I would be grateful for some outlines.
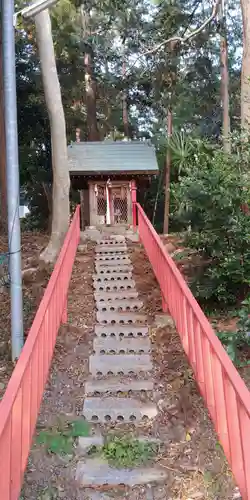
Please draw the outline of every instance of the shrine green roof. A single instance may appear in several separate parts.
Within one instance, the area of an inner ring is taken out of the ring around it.
[[[68,148],[69,170],[70,174],[82,175],[97,174],[124,174],[129,173],[153,175],[158,173],[158,165],[154,146],[145,141],[103,141],[101,142],[88,142],[72,143]]]

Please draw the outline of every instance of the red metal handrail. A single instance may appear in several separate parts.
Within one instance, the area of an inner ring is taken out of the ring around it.
[[[250,500],[250,393],[213,330],[209,322],[199,306],[174,262],[167,252],[161,240],[145,214],[141,206],[137,203],[139,235],[159,284],[163,300],[163,309],[168,309],[174,321],[186,354],[192,367],[196,381],[209,411],[221,444],[240,490],[243,500]]]
[[[12,375],[0,406],[0,500],[18,500],[28,457],[41,401],[49,370],[58,331],[61,323],[67,320],[67,294],[76,252],[80,236],[80,213],[78,206],[72,221],[42,300],[39,307],[20,356]]]

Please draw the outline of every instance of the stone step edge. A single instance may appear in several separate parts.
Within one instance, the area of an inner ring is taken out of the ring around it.
[[[124,393],[128,394],[135,393],[140,393],[145,394],[145,392],[152,392],[154,389],[154,380],[135,378],[137,379],[131,380],[131,377],[125,377],[116,376],[118,377],[113,377],[102,379],[89,378],[85,383],[85,395],[89,396],[91,394],[97,395],[97,393],[106,394],[111,394]]]
[[[96,376],[115,375],[140,375],[140,373],[151,372],[153,366],[150,354],[105,354],[99,355],[95,354],[89,356],[89,373],[90,373]]]
[[[81,486],[88,487],[103,486],[108,485],[111,487],[120,485],[133,487],[138,485],[147,484],[153,482],[161,482],[165,481],[167,477],[167,473],[165,469],[156,466],[154,467],[147,467],[147,466],[129,469],[116,469],[110,466],[104,461],[96,459],[89,459],[82,462],[78,462],[75,476],[76,480]]]
[[[107,337],[103,338],[95,335],[93,342],[93,349],[92,353],[100,355],[111,354],[149,354],[151,351],[151,343],[149,337],[136,338],[124,337],[119,339],[116,337]]]
[[[149,402],[143,402],[135,398],[130,398],[108,397],[104,398],[100,397],[87,397],[84,401],[82,414],[88,422],[97,423],[114,423],[112,422],[121,423],[130,423],[147,422],[154,419],[158,413],[158,409],[155,403]]]

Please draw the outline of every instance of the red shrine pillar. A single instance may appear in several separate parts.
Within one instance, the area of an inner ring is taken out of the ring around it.
[[[106,185],[106,197],[107,201],[106,218],[106,223],[107,225],[111,225],[112,221],[112,217],[111,202],[111,183],[110,179],[108,179]]]
[[[131,191],[132,209],[132,214],[133,226],[134,230],[136,230],[137,224],[137,208],[136,204],[137,200],[137,188],[135,180],[132,180],[130,184]]]

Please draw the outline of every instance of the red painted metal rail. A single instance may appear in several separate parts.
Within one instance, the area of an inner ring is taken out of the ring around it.
[[[80,232],[79,207],[77,208],[44,295],[39,307],[21,354],[10,380],[4,397],[0,404],[0,500],[17,500],[19,497],[23,476],[26,466],[41,401],[49,370],[58,331],[61,323],[67,321],[67,294],[77,247],[79,242]]]
[[[184,349],[188,358],[201,393],[205,401],[226,456],[240,490],[243,500],[250,500],[250,393],[213,330],[209,322],[196,301],[182,276],[141,207],[137,203],[139,235],[153,269],[161,290],[163,302],[163,310],[169,311],[175,323]]]

